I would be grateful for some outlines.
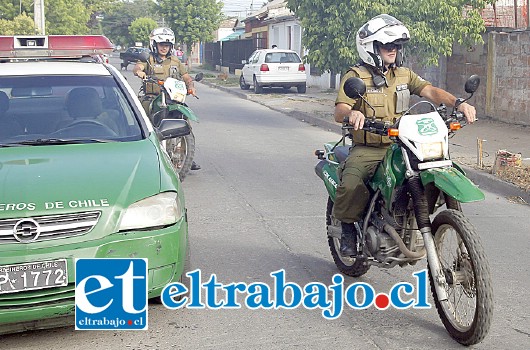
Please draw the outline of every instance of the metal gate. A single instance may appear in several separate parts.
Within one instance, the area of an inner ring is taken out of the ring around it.
[[[221,42],[221,57],[222,66],[229,67],[229,72],[234,73],[236,69],[240,69],[243,67],[242,60],[247,60],[252,53],[256,49],[253,43],[253,39],[243,39],[241,40],[225,41]]]
[[[216,65],[220,65],[222,64],[221,59],[221,42],[209,42],[204,44],[204,62],[209,65],[214,69]]]

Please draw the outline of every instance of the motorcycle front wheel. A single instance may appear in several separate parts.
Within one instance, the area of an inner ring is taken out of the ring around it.
[[[493,313],[493,291],[488,263],[479,236],[471,223],[460,211],[449,209],[441,212],[437,215],[432,225],[436,250],[445,276],[444,286],[449,300],[440,301],[435,289],[435,282],[429,269],[430,284],[437,311],[446,329],[455,340],[464,345],[472,345],[481,342],[487,334],[491,324]]]
[[[358,277],[364,275],[369,270],[370,266],[354,258],[349,257],[345,257],[340,254],[340,238],[328,234],[328,243],[333,260],[339,271],[346,275],[353,277]],[[328,196],[328,200],[326,214],[326,224],[328,232],[332,231],[339,232],[342,230],[340,221],[333,217],[332,213],[334,202]]]
[[[185,136],[176,138],[170,139],[166,141],[166,150],[170,158],[175,170],[178,174],[182,182],[190,170],[193,161],[195,150],[195,139],[192,131],[190,134]]]

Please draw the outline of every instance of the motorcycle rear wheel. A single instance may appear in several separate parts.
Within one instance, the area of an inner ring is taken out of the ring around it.
[[[346,275],[353,277],[358,277],[363,275],[368,272],[370,265],[364,264],[363,262],[351,257],[343,257],[340,253],[340,239],[328,235],[328,243],[333,260],[339,271]],[[334,203],[328,196],[328,200],[326,214],[326,226],[334,226],[334,230],[341,230],[341,225],[340,221],[334,218],[332,214],[332,211]]]
[[[195,150],[195,139],[192,131],[190,134],[183,137],[174,138],[166,141],[166,150],[170,157],[172,163],[175,170],[179,176],[182,182],[190,170],[193,161]]]
[[[439,213],[433,222],[432,227],[436,249],[446,280],[445,288],[448,296],[448,301],[439,301],[435,288],[433,277],[429,269],[430,285],[436,308],[443,324],[449,333],[455,340],[464,345],[472,345],[481,342],[487,334],[491,324],[493,313],[493,291],[488,263],[479,236],[471,223],[460,211],[449,209]]]

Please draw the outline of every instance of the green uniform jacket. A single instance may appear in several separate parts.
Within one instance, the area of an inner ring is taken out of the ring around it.
[[[138,63],[144,66],[144,70],[147,75],[155,75],[157,79],[164,80],[169,77],[175,78],[181,80],[184,74],[188,73],[187,68],[176,56],[170,56],[165,59],[162,63],[155,62],[154,57],[150,54],[148,62],[140,62]],[[145,94],[154,94],[158,95],[160,92],[160,88],[156,84],[150,83],[146,83]]]
[[[362,79],[366,85],[366,99],[375,110],[375,115],[377,120],[388,121],[392,123],[409,107],[409,101],[411,93],[419,96],[423,88],[431,83],[423,79],[408,68],[402,67],[391,68],[385,75],[388,85],[378,88],[373,83],[372,76],[365,66],[354,66],[342,77],[338,94],[335,104],[341,103],[345,103],[362,112],[367,118],[371,118],[374,114],[373,110],[369,107],[360,99],[352,99],[347,96],[344,91],[344,84],[347,79],[351,77],[358,77]],[[353,136],[353,141],[358,144],[377,147],[386,147],[393,142],[388,137],[377,135],[360,130],[356,130],[352,132]]]

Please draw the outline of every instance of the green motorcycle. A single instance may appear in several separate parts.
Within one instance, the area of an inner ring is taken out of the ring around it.
[[[444,105],[437,107],[426,101],[420,101],[405,112],[393,125],[368,117],[362,129],[372,133],[390,136],[394,142],[366,186],[371,190],[371,199],[358,229],[357,257],[345,257],[340,254],[341,223],[333,215],[334,200],[339,180],[337,171],[349,154],[350,146],[344,142],[352,127],[344,123],[343,136],[339,142],[324,144],[324,150],[318,150],[314,153],[320,160],[315,169],[317,175],[323,180],[329,195],[326,216],[328,242],[334,262],[340,271],[349,276],[358,277],[366,273],[372,265],[383,268],[412,265],[427,256],[431,289],[438,313],[446,329],[455,340],[464,345],[476,344],[486,336],[491,323],[493,312],[493,293],[488,263],[478,232],[462,212],[461,203],[484,200],[484,194],[466,176],[463,170],[450,160],[448,148],[448,137],[461,126],[466,117],[455,109],[449,114]],[[367,87],[359,77],[346,80],[345,91],[350,98],[361,98],[369,106],[364,96]],[[471,95],[466,99],[457,99],[457,106],[470,98],[477,89],[480,81],[478,76],[471,76],[466,83],[465,90]],[[414,114],[410,112],[427,104],[431,112]]]
[[[157,127],[163,119],[185,119],[189,125],[190,121],[198,122],[198,119],[194,112],[186,105],[185,100],[187,93],[187,88],[183,81],[170,77],[164,80],[160,80],[154,77],[146,77],[144,81],[156,84],[160,87],[161,93],[150,102],[148,115],[154,126]],[[191,169],[195,152],[195,138],[190,124],[190,132],[188,135],[169,139],[164,141],[166,150],[177,173],[182,181]],[[200,81],[203,77],[203,73],[198,73],[195,77],[194,81]]]

